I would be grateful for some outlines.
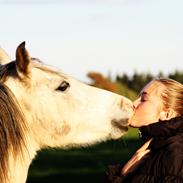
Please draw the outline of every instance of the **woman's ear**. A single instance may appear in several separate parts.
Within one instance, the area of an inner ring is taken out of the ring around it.
[[[172,109],[167,109],[160,112],[160,120],[162,121],[166,120],[170,120],[172,118],[176,116],[175,111]]]

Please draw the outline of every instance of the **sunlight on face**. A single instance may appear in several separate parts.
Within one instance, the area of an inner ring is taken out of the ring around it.
[[[160,97],[163,87],[160,83],[154,82],[149,82],[151,83],[147,84],[141,92],[138,99],[134,101],[133,105],[134,113],[132,116],[129,120],[129,125],[133,127],[139,127],[148,125],[152,123],[158,122],[160,118],[160,113],[163,109],[163,103],[161,98]]]

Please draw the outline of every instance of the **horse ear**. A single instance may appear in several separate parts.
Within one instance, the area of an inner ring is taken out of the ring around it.
[[[29,71],[29,67],[30,59],[29,54],[25,47],[25,42],[23,42],[17,47],[16,54],[16,64],[18,72],[19,72],[24,75],[28,75]]]
[[[3,65],[9,63],[11,60],[7,53],[6,54],[5,50],[0,47],[0,65]]]

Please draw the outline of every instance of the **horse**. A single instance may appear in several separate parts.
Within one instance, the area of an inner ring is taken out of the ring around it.
[[[36,58],[31,58],[28,51],[25,46],[25,42],[22,42],[16,49],[16,59],[12,61],[1,48],[0,55],[0,179],[1,183],[25,183],[26,181],[29,167],[37,152],[44,148],[52,147],[67,148],[77,146],[85,146],[111,138],[120,138],[127,130],[127,120],[131,114],[132,110],[132,102],[127,98],[108,91],[93,87],[73,78],[72,76],[65,74],[57,69],[44,63]]]

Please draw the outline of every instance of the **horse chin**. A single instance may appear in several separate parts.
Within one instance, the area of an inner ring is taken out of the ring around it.
[[[124,119],[119,119],[121,120],[114,119],[111,121],[112,129],[112,133],[110,135],[112,139],[117,139],[124,135],[128,130],[128,118]]]

